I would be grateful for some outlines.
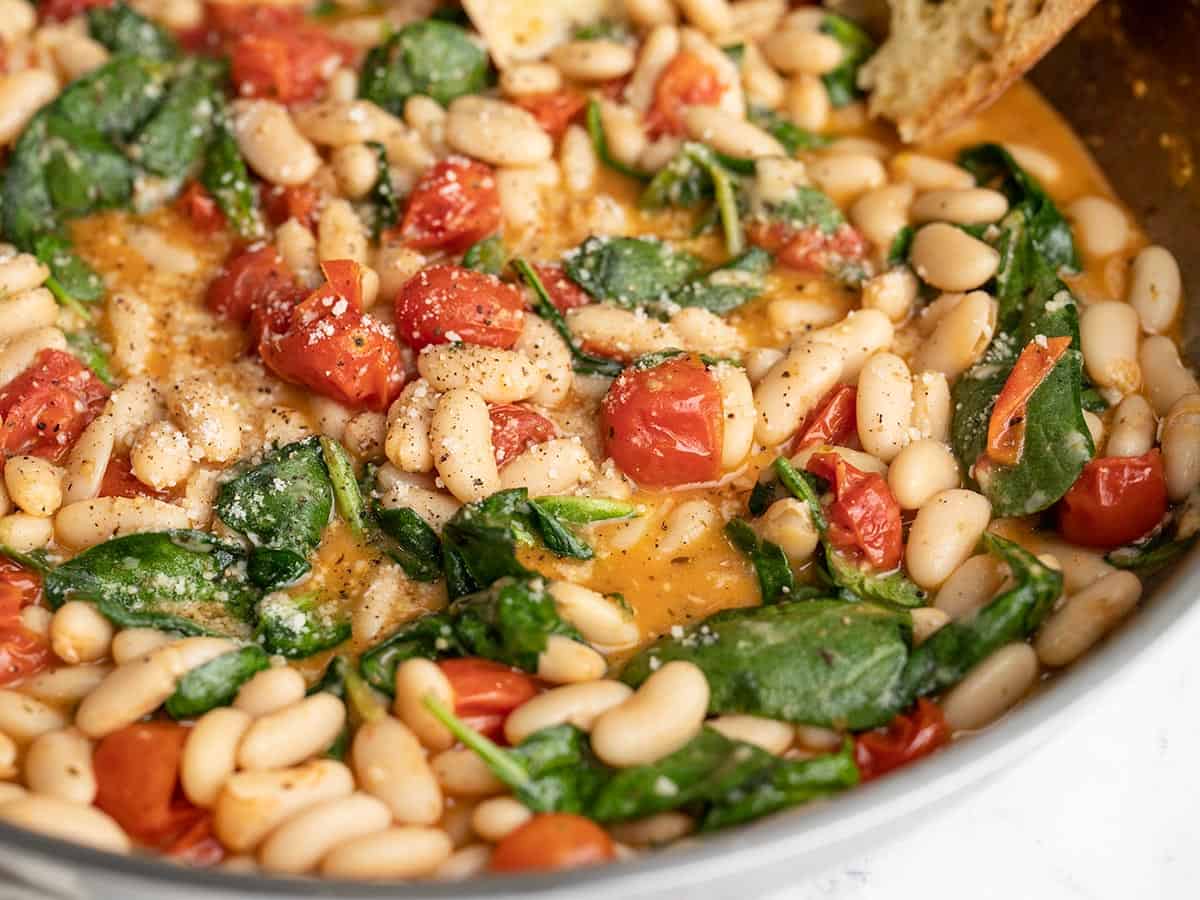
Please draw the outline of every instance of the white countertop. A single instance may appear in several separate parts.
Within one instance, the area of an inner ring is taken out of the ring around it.
[[[1033,753],[1024,764],[977,790],[964,792],[945,812],[872,853],[861,856],[794,887],[769,894],[764,900],[1065,900],[1165,900],[1200,897],[1200,664],[1200,615],[1192,615],[1064,727],[1063,733]]]

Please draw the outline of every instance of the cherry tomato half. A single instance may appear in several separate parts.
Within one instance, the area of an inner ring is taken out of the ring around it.
[[[501,222],[499,193],[495,176],[491,166],[460,156],[451,156],[436,164],[423,175],[413,189],[398,231],[406,244],[420,250],[441,249],[451,252],[460,252],[499,229]]]
[[[651,367],[641,368],[636,364],[623,370],[613,383],[603,401],[601,409],[601,433],[606,452],[622,471],[640,484],[653,487],[665,487],[714,480],[720,473],[723,432],[722,397],[715,378],[698,356],[679,354]]]
[[[747,234],[751,242],[777,255],[779,262],[797,270],[821,273],[832,272],[845,265],[860,262],[866,254],[867,244],[862,234],[846,223],[829,233],[815,225],[798,230],[784,223],[752,221],[747,226]]]
[[[129,458],[113,456],[110,460],[102,479],[98,497],[121,497],[126,498],[149,497],[166,501],[171,496],[169,492],[157,490],[143,483],[133,474]]]
[[[238,36],[230,52],[231,79],[239,96],[270,98],[286,104],[312,99],[322,88],[339,63],[350,55],[348,50],[318,29],[302,25],[281,25],[277,26],[260,26]]]
[[[350,260],[334,260],[321,265],[328,281],[287,313],[287,318],[270,324],[263,332],[257,347],[264,364],[282,379],[304,386],[349,407],[385,411],[400,392],[405,378],[398,347],[391,332],[376,319],[362,310],[362,266]]]
[[[665,134],[682,135],[686,130],[683,119],[684,110],[690,105],[710,105],[719,100],[726,88],[715,68],[691,52],[684,51],[677,54],[663,71],[656,84],[652,105],[646,114],[645,119],[650,137],[657,137]]]
[[[506,349],[513,347],[521,332],[525,316],[523,299],[519,291],[494,276],[455,265],[435,265],[421,270],[404,284],[395,299],[395,321],[399,338],[416,351],[430,345],[457,341]]]
[[[616,852],[614,842],[601,827],[583,816],[565,813],[538,814],[502,839],[494,848],[489,864],[490,871],[499,872],[547,871],[576,868],[604,863],[615,859]]]
[[[320,194],[317,188],[311,184],[284,186],[262,184],[260,191],[264,211],[271,224],[278,226],[290,219],[294,219],[310,228],[314,228],[316,224]]]
[[[998,397],[989,420],[986,455],[990,462],[1001,465],[1014,466],[1020,461],[1024,446],[1027,417],[1027,404],[1034,393],[1070,347],[1073,338],[1061,336],[1030,342],[1019,356]]]
[[[1076,482],[1062,499],[1059,506],[1059,524],[1061,533],[1070,542],[1089,547],[1111,549],[1136,540],[1160,522],[1167,510],[1167,494],[1161,452],[1156,448],[1139,457],[1110,457],[1095,459],[1088,463]]]
[[[101,410],[111,391],[69,352],[53,349],[42,349],[28,368],[0,390],[0,448],[11,455],[28,454],[58,461],[65,457],[80,434]]]
[[[194,228],[202,233],[209,234],[222,230],[226,226],[227,221],[215,199],[198,181],[191,181],[180,195],[175,202],[175,208],[190,221]]]
[[[492,441],[497,465],[502,466],[513,459],[530,446],[550,440],[558,436],[558,429],[552,421],[528,407],[515,404],[498,404],[490,407],[489,411],[492,427]]]
[[[835,497],[828,510],[829,525],[827,536],[836,547],[856,555],[861,553],[872,566],[881,571],[891,571],[899,565],[903,548],[903,539],[900,509],[885,480],[879,474],[863,472],[832,451],[813,453],[806,466],[807,470],[829,481]]]
[[[587,97],[578,91],[567,89],[551,92],[526,95],[515,98],[514,103],[532,114],[544,131],[557,141],[570,123],[577,118],[587,104]]]
[[[244,251],[229,259],[207,289],[206,302],[210,310],[220,317],[241,324],[249,322],[256,312],[262,312],[277,299],[288,309],[303,296],[305,291],[295,280],[292,272],[272,244],[266,244],[258,248]]]
[[[535,264],[533,267],[546,290],[552,303],[560,312],[586,305],[591,302],[591,297],[577,284],[567,276],[562,266],[546,264]]]
[[[455,713],[476,730],[495,740],[502,737],[504,722],[509,714],[538,693],[537,683],[530,675],[489,660],[478,658],[445,659],[438,664],[452,686],[455,700]]]
[[[863,782],[871,780],[932,753],[950,741],[950,730],[939,707],[929,700],[922,698],[917,701],[916,707],[910,714],[898,714],[885,728],[859,734],[855,738],[855,760]]]
[[[40,602],[42,595],[42,582],[40,574],[24,567],[10,559],[0,557],[0,686],[11,685],[48,667],[53,657],[46,639],[23,626],[20,615],[22,609]]]
[[[798,450],[814,444],[845,445],[857,434],[856,404],[857,392],[854,386],[838,384],[828,392],[801,427],[793,449]]]

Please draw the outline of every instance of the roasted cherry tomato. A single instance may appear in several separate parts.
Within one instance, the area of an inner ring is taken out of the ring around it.
[[[875,568],[882,571],[891,571],[899,565],[903,548],[903,539],[900,509],[885,480],[879,474],[863,472],[832,451],[813,453],[806,466],[807,470],[830,482],[835,498],[828,510],[829,525],[827,536],[836,547],[855,555],[861,554]]]
[[[294,219],[311,229],[316,225],[320,193],[316,187],[311,184],[284,186],[263,184],[260,190],[263,208],[269,221],[274,225],[281,225],[289,219]]]
[[[939,706],[921,697],[911,713],[898,715],[884,728],[859,734],[855,738],[855,761],[863,782],[871,780],[932,753],[950,741],[951,733]]]
[[[291,310],[286,318],[269,322],[258,341],[259,352],[264,364],[282,379],[304,386],[349,407],[385,411],[403,387],[404,377],[399,348],[389,329],[362,309],[362,266],[350,260],[335,260],[321,264],[328,281]]]
[[[111,391],[70,353],[54,349],[42,349],[28,368],[0,390],[0,449],[12,455],[34,455],[57,461],[66,456],[76,439],[101,410]]]
[[[674,57],[660,76],[656,85],[652,105],[644,117],[651,137],[667,134],[682,135],[686,130],[683,118],[684,109],[692,105],[710,105],[718,101],[728,86],[722,82],[716,69],[691,52],[683,51]]]
[[[549,264],[535,264],[533,267],[539,279],[546,290],[553,305],[562,312],[585,305],[591,302],[590,296],[577,284],[567,276],[562,266]]]
[[[419,250],[440,249],[450,252],[460,252],[500,229],[501,219],[498,187],[492,168],[486,164],[460,156],[451,156],[434,165],[419,179],[411,194],[398,232],[406,244]]]
[[[1026,346],[1018,358],[998,397],[989,421],[986,456],[991,463],[1012,466],[1020,461],[1024,445],[1027,415],[1027,405],[1032,395],[1055,367],[1072,343],[1072,337],[1062,336],[1032,341]]]
[[[796,450],[815,444],[846,445],[857,433],[856,404],[857,391],[854,386],[839,384],[828,392],[813,412],[809,415],[800,429],[794,444]]]
[[[175,202],[175,208],[188,219],[197,230],[207,234],[222,230],[227,224],[226,219],[215,199],[199,182],[191,180]]]
[[[455,265],[435,265],[421,270],[404,284],[395,299],[395,321],[399,338],[416,351],[430,345],[457,341],[507,349],[512,347],[520,335],[524,321],[524,303],[519,291],[494,276]]]
[[[490,407],[489,411],[492,427],[492,441],[497,464],[501,466],[510,461],[530,446],[550,440],[558,435],[558,429],[552,421],[528,407],[514,404],[501,404]]]
[[[830,234],[815,225],[797,230],[784,223],[752,221],[747,226],[747,235],[753,243],[776,254],[782,264],[799,270],[820,273],[834,272],[845,266],[860,263],[866,255],[867,244],[861,233],[848,224],[843,224]]]
[[[502,839],[495,847],[490,858],[489,869],[494,872],[546,871],[568,869],[601,864],[615,859],[616,851],[612,840],[604,829],[585,817],[567,813],[545,813],[536,815]]]
[[[666,487],[713,480],[720,474],[723,432],[722,397],[715,378],[698,356],[679,354],[651,367],[629,366],[617,377],[604,398],[601,409],[601,433],[606,452],[623,472],[643,486]]]
[[[189,729],[179,724],[158,721],[133,724],[108,735],[96,745],[93,758],[97,782],[96,806],[113,817],[122,828],[140,843],[156,848],[168,847],[196,823],[200,811],[183,796],[179,786],[180,759]]]
[[[570,123],[577,118],[587,104],[587,97],[582,93],[570,89],[520,96],[512,102],[531,113],[543,130],[556,140],[560,137]]]
[[[196,809],[191,821],[177,837],[162,847],[163,854],[177,862],[196,867],[206,867],[215,865],[224,859],[226,850],[214,834],[212,814],[208,810]]]
[[[41,575],[7,558],[0,557],[0,687],[13,684],[48,667],[53,659],[47,640],[23,626],[20,615],[21,610],[40,601],[42,594]]]
[[[133,474],[128,457],[112,457],[103,476],[98,497],[122,497],[127,498],[148,497],[167,501],[171,496],[169,492],[157,490],[143,483]]]
[[[452,686],[455,700],[455,713],[476,730],[495,740],[502,737],[504,721],[512,711],[538,694],[538,685],[530,675],[492,661],[480,658],[445,659],[438,664]]]
[[[1167,510],[1167,494],[1161,452],[1156,448],[1139,457],[1110,457],[1095,459],[1087,464],[1076,482],[1062,499],[1059,506],[1059,524],[1061,533],[1070,542],[1084,546],[1111,549],[1136,540],[1160,522]]]
[[[347,49],[318,29],[304,25],[284,25],[280,26],[260,26],[238,36],[230,52],[231,79],[239,96],[264,97],[288,104],[312,99],[322,88],[339,63],[350,55]]]
[[[63,22],[83,13],[89,8],[111,6],[116,0],[40,0],[37,4],[39,19],[43,22]]]
[[[269,3],[254,4],[228,0],[228,2],[210,2],[206,4],[206,18],[209,25],[223,37],[236,38],[246,34],[285,28],[295,28],[302,25],[304,18],[303,7],[296,5]]]
[[[292,273],[272,244],[266,244],[255,249],[244,251],[229,259],[209,286],[206,295],[206,304],[217,316],[242,324],[249,322],[256,311],[261,311],[277,300],[290,309],[306,292],[297,283]]]

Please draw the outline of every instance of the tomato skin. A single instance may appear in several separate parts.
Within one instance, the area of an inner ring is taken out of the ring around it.
[[[606,452],[623,472],[643,486],[666,487],[714,480],[720,475],[723,432],[723,403],[716,379],[697,356],[681,354],[650,368],[627,367],[613,382],[601,405],[601,433]]]
[[[794,443],[794,451],[814,444],[846,445],[857,433],[856,387],[839,383],[828,392],[802,426]]]
[[[223,37],[234,38],[247,33],[284,28],[293,28],[302,24],[304,18],[303,9],[299,5],[268,3],[256,4],[244,3],[231,0],[231,2],[208,2],[205,7],[207,24]]]
[[[290,304],[304,294],[303,289],[296,282],[289,268],[272,244],[265,244],[259,247],[243,251],[227,261],[207,289],[206,303],[210,310],[219,317],[241,324],[249,322],[256,310],[262,310],[277,297]]]
[[[998,396],[989,420],[987,442],[985,451],[987,460],[995,464],[1013,466],[1020,461],[1024,446],[1028,401],[1070,347],[1073,338],[1061,336],[1031,342],[1024,348]]]
[[[37,7],[40,22],[63,22],[83,13],[88,9],[96,7],[107,7],[112,5],[116,0],[38,0]]]
[[[12,455],[34,455],[58,462],[64,458],[80,434],[100,412],[110,393],[108,387],[70,353],[53,349],[42,349],[28,368],[0,390],[0,449]]]
[[[184,797],[179,789],[179,770],[182,751],[189,732],[187,727],[172,722],[154,721],[134,724],[107,735],[96,746],[93,759],[97,782],[96,806],[114,818],[131,837],[143,844],[157,848],[169,845],[194,824],[199,810]]]
[[[484,163],[453,154],[436,164],[422,175],[411,193],[399,230],[400,236],[407,245],[419,250],[441,249],[451,253],[464,251],[473,244],[499,230],[501,222],[499,192],[493,168]]]
[[[8,558],[0,558],[0,687],[11,685],[47,668],[52,663],[53,655],[46,639],[24,627],[20,615],[23,608],[40,603],[42,596],[42,580],[40,574],[23,566]]]
[[[577,118],[587,104],[587,97],[580,92],[568,89],[558,91],[520,96],[514,99],[514,103],[532,114],[544,131],[556,140],[561,136],[571,122]]]
[[[416,352],[430,345],[456,341],[510,350],[520,336],[525,315],[523,298],[519,291],[492,275],[445,263],[422,269],[402,286],[395,299],[395,320],[399,338]]]
[[[279,226],[289,219],[293,219],[314,230],[317,222],[320,191],[312,184],[293,185],[289,186],[269,185],[264,183],[260,189],[260,196],[265,214],[272,225]]]
[[[567,275],[562,266],[547,264],[534,264],[533,267],[554,306],[561,312],[586,305],[592,302],[591,297]]]
[[[932,753],[950,741],[951,733],[939,706],[924,698],[919,698],[914,709],[910,714],[899,714],[884,728],[859,734],[855,738],[855,760],[862,782],[867,782]]]
[[[110,460],[103,477],[98,497],[118,497],[129,498],[146,497],[163,500],[168,500],[172,495],[168,492],[155,489],[139,481],[132,472],[129,457],[113,457]]]
[[[599,826],[585,817],[567,813],[546,813],[536,815],[502,839],[495,847],[489,862],[489,870],[493,872],[519,872],[564,870],[600,864],[614,860],[616,856],[615,845],[607,833]]]
[[[840,549],[855,555],[860,554],[879,571],[891,571],[899,566],[903,548],[903,536],[900,509],[884,479],[879,474],[863,472],[834,452],[813,453],[806,466],[807,470],[829,481],[836,497],[828,510],[829,523],[828,538]]]
[[[260,26],[238,36],[231,50],[231,79],[238,94],[245,97],[263,97],[290,104],[312,99],[321,89],[338,64],[350,55],[346,49],[318,29],[302,25],[283,25],[279,26]]]
[[[684,108],[693,105],[710,105],[719,100],[727,86],[722,82],[716,69],[691,52],[684,51],[677,54],[662,73],[656,85],[653,102],[645,117],[649,135],[655,137],[666,135],[683,135],[686,130],[683,119]]]
[[[784,223],[776,222],[750,221],[747,226],[747,234],[751,242],[777,255],[779,262],[794,269],[825,274],[841,265],[858,262],[864,258],[867,250],[867,242],[860,232],[848,224],[841,225],[831,234],[814,225],[798,230]]]
[[[539,693],[537,682],[529,675],[492,661],[480,658],[445,659],[437,664],[452,685],[455,701],[455,713],[478,731],[495,740],[502,737],[504,722],[512,711]]]
[[[498,404],[490,407],[489,411],[492,427],[492,441],[497,465],[502,466],[512,460],[530,446],[550,440],[558,436],[558,428],[551,420],[528,407],[516,404]]]
[[[189,219],[193,227],[203,233],[210,234],[224,229],[228,223],[215,198],[197,181],[191,181],[180,195],[175,202],[175,208],[183,215]]]
[[[209,867],[220,863],[225,857],[225,849],[214,834],[212,814],[208,810],[196,809],[191,822],[177,837],[162,848],[162,854],[180,863],[196,867]]]
[[[1059,504],[1059,528],[1064,537],[1073,544],[1111,550],[1133,541],[1145,534],[1161,521],[1167,510],[1167,495],[1161,450],[1154,448],[1141,457],[1108,457],[1091,460]]]
[[[266,325],[259,339],[258,348],[264,364],[283,380],[302,385],[351,408],[385,411],[402,389],[405,378],[398,347],[390,330],[362,310],[362,268],[358,263],[348,260],[335,260],[321,264],[328,282],[316,289],[303,301]]]

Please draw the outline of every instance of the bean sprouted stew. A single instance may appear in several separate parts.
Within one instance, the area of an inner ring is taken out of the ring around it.
[[[889,128],[867,120],[856,74],[875,46],[860,26],[822,8],[759,0],[550,4],[528,22],[501,3],[260,5],[192,0],[0,0],[0,238],[0,443],[5,457],[0,505],[0,820],[116,853],[156,853],[186,865],[351,879],[451,878],[601,864],[856,789],[995,721],[1049,674],[1079,659],[1139,604],[1143,579],[1187,550],[1200,524],[1200,391],[1177,350],[1181,276],[1170,250],[1147,244],[1065,124],[1024,84],[938,143],[902,149]]]

